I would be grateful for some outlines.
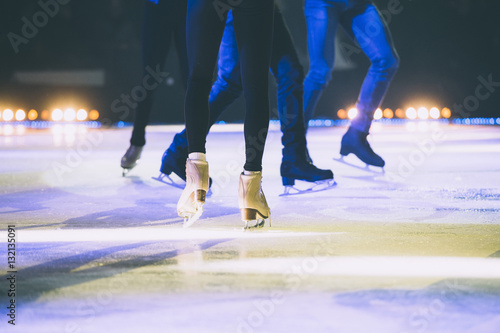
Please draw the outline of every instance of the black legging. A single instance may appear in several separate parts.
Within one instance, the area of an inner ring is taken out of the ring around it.
[[[143,25],[142,32],[143,62],[143,68],[145,75],[149,75],[145,68],[149,67],[155,70],[158,65],[163,68],[173,38],[177,51],[182,79],[182,83],[186,85],[188,73],[186,42],[186,18],[187,0],[160,0],[157,5],[149,1],[144,1]],[[149,121],[153,101],[154,91],[148,91],[146,98],[139,103],[135,111],[134,126],[130,143],[136,146],[143,146],[145,143],[145,129]]]
[[[242,86],[246,102],[246,111],[244,128],[246,152],[246,162],[244,168],[248,171],[262,171],[262,157],[269,124],[268,77],[271,51],[274,0],[229,0],[233,7],[234,23],[241,63]],[[218,52],[226,21],[228,7],[221,6],[220,1],[206,0],[188,0],[187,27],[187,43],[189,70],[189,76],[185,104],[185,115],[189,152],[205,152],[206,137],[209,127],[209,105],[208,100],[213,81],[213,74],[217,59]]]

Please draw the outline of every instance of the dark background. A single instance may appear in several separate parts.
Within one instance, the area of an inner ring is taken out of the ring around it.
[[[26,44],[19,45],[20,52],[16,54],[6,36],[10,32],[21,34],[23,16],[32,21],[32,16],[41,9],[37,1],[28,0],[2,1],[0,7],[0,107],[41,109],[72,102],[81,107],[98,109],[103,117],[118,121],[119,115],[111,111],[111,103],[123,93],[127,93],[142,80],[141,51],[141,24],[143,0],[73,0],[61,7],[59,13]],[[462,104],[465,98],[474,94],[479,75],[486,78],[491,74],[494,81],[500,82],[500,28],[498,22],[500,11],[500,0],[400,0],[401,13],[389,17],[389,25],[402,62],[382,107],[398,108],[426,106],[451,107],[454,116],[461,117],[453,109],[453,104]],[[344,51],[339,57],[353,68],[337,70],[319,105],[316,117],[336,119],[336,110],[353,105],[369,63],[362,53],[350,55]],[[12,78],[17,71],[74,70],[102,69],[105,74],[105,85],[97,87],[73,87],[19,84]],[[173,80],[157,89],[152,119],[154,123],[183,123],[183,102],[184,90],[179,76],[175,54],[173,49],[167,58],[165,70],[171,73]],[[302,62],[306,71],[308,66],[306,32],[301,0],[280,0],[280,4],[295,41]],[[477,110],[470,117],[488,117],[500,115],[500,91],[495,91],[488,99],[481,101]],[[240,101],[223,115],[225,121],[242,121],[244,108]],[[356,45],[341,31],[337,37],[344,49]],[[375,0],[380,11],[388,8],[388,0]],[[272,108],[276,103],[274,83],[270,87]],[[275,108],[271,117],[276,118]],[[132,121],[129,115],[124,121]]]

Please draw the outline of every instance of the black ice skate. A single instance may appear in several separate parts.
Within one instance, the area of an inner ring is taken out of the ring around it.
[[[158,177],[152,177],[153,179],[161,182],[165,184],[179,188],[184,190],[186,178],[186,166],[185,166],[187,158],[187,149],[172,149],[172,146],[164,152],[162,159],[162,164],[160,169],[160,173]],[[169,176],[173,173],[185,182],[182,183],[177,182]]]
[[[123,168],[122,175],[122,176],[126,176],[139,162],[141,157],[143,146],[138,146],[130,145],[130,147],[129,147],[124,155],[121,160],[121,167]]]
[[[334,187],[336,184],[334,180],[334,176],[331,170],[324,170],[318,168],[311,163],[306,161],[284,161],[281,165],[281,170],[282,182],[284,186],[284,193],[280,196],[309,193],[328,189]],[[310,183],[307,188],[303,189],[295,186],[295,181],[297,180]]]
[[[369,144],[367,140],[367,136],[368,134],[351,127],[349,127],[348,131],[344,135],[341,142],[341,146],[340,153],[341,157],[337,160],[351,166],[358,167],[354,165],[344,161],[344,157],[352,153],[359,158],[363,162],[367,164],[365,170],[369,168],[370,165],[382,168],[382,173],[385,165],[385,161],[378,155],[373,151]]]

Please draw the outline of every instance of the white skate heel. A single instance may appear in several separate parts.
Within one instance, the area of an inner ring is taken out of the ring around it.
[[[239,206],[241,213],[241,218],[245,223],[244,230],[264,227],[266,219],[269,219],[269,225],[271,226],[270,210],[261,186],[262,176],[262,172],[256,172],[249,175],[241,174],[239,182]]]
[[[209,170],[207,161],[186,159],[186,185],[177,204],[177,211],[179,216],[184,218],[184,228],[191,226],[194,222],[198,220],[203,212],[203,205],[204,205],[209,186]]]

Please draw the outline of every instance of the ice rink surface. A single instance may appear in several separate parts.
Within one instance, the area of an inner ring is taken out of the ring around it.
[[[139,166],[122,178],[119,162],[128,145],[131,129],[91,129],[75,125],[59,125],[43,130],[0,126],[0,240],[2,247],[0,258],[0,331],[29,333],[114,332],[391,332],[403,333],[442,332],[500,333],[500,126],[455,126],[437,122],[412,122],[398,125],[375,123],[368,141],[387,162],[385,173],[365,169],[352,155],[345,159],[359,168],[336,161],[345,127],[311,128],[308,133],[309,151],[317,167],[333,169],[338,186],[324,191],[284,197],[279,172],[281,157],[281,134],[276,127],[270,132],[264,158],[263,187],[272,211],[272,227],[250,232],[242,230],[237,198],[237,180],[243,164],[243,138],[241,125],[217,125],[207,139],[207,152],[214,193],[206,202],[204,216],[190,228],[184,229],[175,209],[181,190],[155,181],[163,154],[179,126],[149,126],[147,143]],[[16,225],[16,326],[8,324],[8,308],[7,225]]]

